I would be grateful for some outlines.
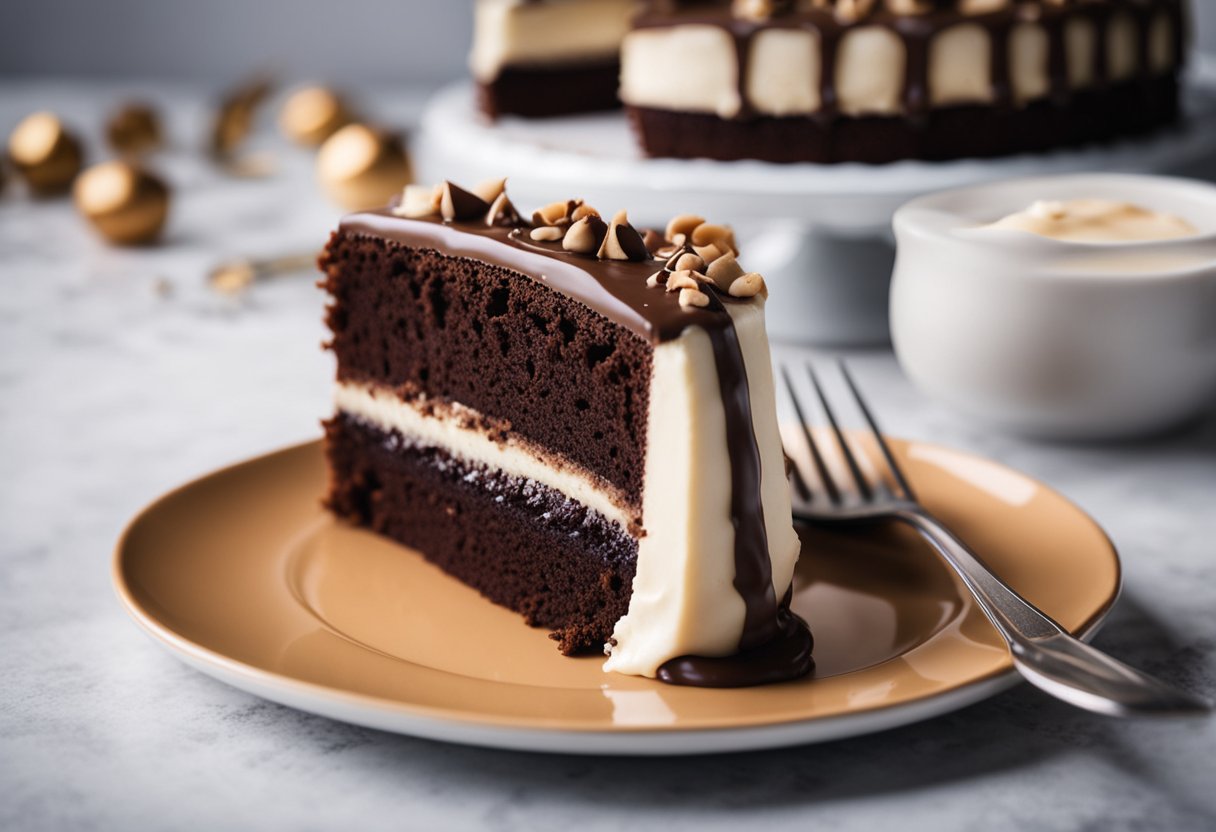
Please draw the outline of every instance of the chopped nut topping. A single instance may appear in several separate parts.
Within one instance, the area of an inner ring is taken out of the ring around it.
[[[493,179],[482,182],[472,189],[471,192],[485,201],[492,204],[499,196],[505,192],[507,179],[503,178],[498,179]]]
[[[530,238],[535,241],[551,242],[561,240],[564,236],[561,229],[553,226],[541,226],[531,230],[530,234]]]
[[[666,283],[666,288],[667,292],[674,292],[681,289],[700,289],[700,283],[695,273],[690,271],[677,271],[670,274]]]
[[[861,19],[869,15],[876,3],[876,0],[837,0],[835,10],[837,19],[843,22],[853,22]]]
[[[685,245],[671,247],[669,255],[665,262],[665,268],[670,271],[676,270],[678,261],[686,254],[691,254],[697,257],[691,246]]]
[[[534,212],[532,218],[533,224],[539,226],[568,226],[574,221],[572,218],[575,211],[583,204],[581,200],[568,200],[552,203]]]
[[[640,234],[630,225],[625,211],[620,211],[614,217],[597,253],[599,259],[640,261],[647,258],[649,253]]]
[[[698,255],[691,252],[681,254],[676,260],[674,266],[674,270],[686,270],[700,272],[704,271],[706,267],[705,261]]]
[[[731,10],[734,17],[747,20],[764,21],[776,15],[786,13],[792,10],[794,6],[793,0],[732,0]]]
[[[679,297],[679,302],[682,307],[704,307],[708,306],[710,299],[708,295],[696,288],[685,288],[680,290]]]
[[[663,236],[653,229],[646,229],[643,233],[643,241],[648,251],[653,257],[662,248],[667,245],[667,241]]]
[[[566,232],[562,244],[564,249],[575,253],[590,254],[596,253],[607,235],[608,227],[599,216],[594,215],[583,218],[572,224]]]
[[[504,189],[494,200],[485,218],[486,226],[493,226],[513,228],[521,225],[522,219],[517,210],[508,197]]]
[[[732,254],[724,254],[711,262],[706,271],[708,278],[721,290],[728,291],[735,279],[743,275],[744,271]]]
[[[728,253],[714,243],[704,245],[697,245],[692,247],[694,252],[699,256],[708,264],[710,264],[723,255]]]
[[[720,250],[734,254],[738,253],[733,232],[728,226],[704,223],[691,230],[691,241],[694,247],[699,246],[716,245]]]
[[[669,274],[666,270],[661,270],[651,275],[647,280],[647,287],[654,288],[665,284],[668,278]]]
[[[684,239],[677,239],[677,235],[689,235],[693,229],[706,222],[704,218],[690,214],[682,214],[670,219],[665,231],[666,238],[676,244],[683,244]]]
[[[577,221],[588,216],[600,216],[599,212],[594,208],[585,204],[579,204],[570,214],[571,221]]]
[[[653,250],[653,255],[656,260],[660,260],[665,262],[669,261],[678,254],[684,251],[684,247],[674,244],[666,244]]]
[[[767,298],[767,290],[763,278],[758,273],[747,273],[735,279],[730,285],[728,293],[732,296],[741,298],[752,297],[763,292]]]
[[[439,214],[442,195],[442,186],[408,185],[404,188],[400,203],[391,210],[395,215],[410,218],[420,218]]]
[[[442,186],[440,212],[444,220],[448,221],[467,220],[486,215],[490,208],[490,204],[478,196],[455,185],[449,181],[445,181]]]

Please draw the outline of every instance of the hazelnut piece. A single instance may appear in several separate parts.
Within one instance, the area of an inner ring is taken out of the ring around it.
[[[595,254],[600,248],[608,232],[608,227],[600,217],[594,215],[585,217],[572,224],[567,231],[563,239],[563,249],[577,253],[588,254]]]
[[[697,307],[707,307],[710,299],[708,295],[696,288],[685,288],[680,290],[678,301],[681,306],[686,308]]]

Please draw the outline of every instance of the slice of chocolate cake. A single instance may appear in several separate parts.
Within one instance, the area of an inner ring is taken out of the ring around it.
[[[619,47],[628,27],[634,0],[477,0],[474,7],[473,43],[469,63],[478,86],[480,107],[487,116],[512,115],[536,118],[612,109],[618,107]]]
[[[763,311],[764,280],[738,266],[732,232],[689,215],[673,220],[665,234],[636,232],[623,212],[608,221],[578,199],[554,203],[522,220],[497,181],[468,192],[454,185],[407,188],[398,207],[346,217],[321,258],[338,370],[335,416],[325,425],[332,486],[326,502],[337,515],[405,543],[494,602],[522,613],[530,624],[551,629],[563,653],[606,651],[605,669],[686,684],[743,685],[793,678],[811,669],[809,631],[787,606],[799,544],[792,526]]]

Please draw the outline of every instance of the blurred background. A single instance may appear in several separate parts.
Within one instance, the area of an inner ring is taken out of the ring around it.
[[[468,0],[344,0],[341,4],[319,0],[208,0],[199,3],[170,0],[44,0],[37,3],[9,3],[0,30],[0,74],[65,77],[146,78],[224,82],[250,69],[264,68],[289,77],[316,78],[338,84],[427,85],[463,75],[470,30],[471,4]],[[1216,52],[1216,1],[1198,0],[1193,5],[1197,45],[1202,49]]]

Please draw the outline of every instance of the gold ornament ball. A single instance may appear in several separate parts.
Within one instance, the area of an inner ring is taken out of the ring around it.
[[[274,87],[268,78],[255,77],[229,90],[223,97],[213,117],[208,147],[212,156],[219,159],[231,156],[253,131],[255,118],[261,105]]]
[[[109,144],[116,152],[135,156],[162,147],[163,138],[160,120],[156,111],[149,105],[135,102],[124,105],[112,114],[106,125],[106,133]]]
[[[32,192],[38,195],[49,195],[66,191],[81,168],[82,152],[80,143],[53,113],[43,111],[32,114],[21,121],[9,136],[8,151],[9,157],[18,174],[24,179]]]
[[[328,88],[315,86],[300,89],[291,94],[285,102],[279,116],[279,126],[284,135],[294,142],[306,147],[316,147],[353,120],[349,106],[338,93]]]
[[[323,187],[330,197],[345,208],[353,211],[384,206],[411,181],[410,164],[401,137],[397,134],[364,124],[351,124],[339,130],[322,144],[317,157],[317,175]]]
[[[164,227],[169,205],[169,188],[160,178],[131,163],[123,161],[110,161],[93,166],[82,173],[75,183],[74,198],[78,210],[110,242],[125,245],[147,243],[156,238]]]

